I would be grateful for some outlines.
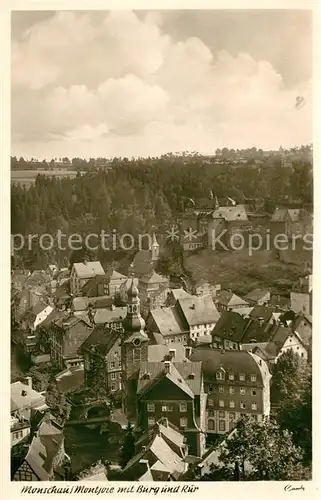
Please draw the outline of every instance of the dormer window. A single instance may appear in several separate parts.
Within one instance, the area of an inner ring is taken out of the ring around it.
[[[224,380],[225,378],[225,374],[223,369],[221,369],[217,372],[216,373],[216,379],[219,380]]]

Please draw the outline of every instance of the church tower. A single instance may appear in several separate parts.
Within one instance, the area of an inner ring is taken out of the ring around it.
[[[122,375],[124,395],[123,404],[125,413],[132,422],[136,416],[136,395],[137,379],[141,363],[148,360],[148,347],[149,339],[147,335],[144,331],[145,326],[145,322],[140,313],[140,305],[139,292],[134,282],[133,276],[131,285],[127,293],[127,315],[123,322],[123,327],[124,331],[121,348],[122,370]]]
[[[152,244],[150,250],[151,250],[152,258],[152,262],[159,260],[159,245],[157,242],[155,233],[153,233]]]

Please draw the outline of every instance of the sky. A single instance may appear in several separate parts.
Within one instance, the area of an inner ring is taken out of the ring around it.
[[[12,155],[50,159],[66,156],[71,157],[158,156],[167,152],[196,151],[203,154],[213,154],[217,148],[227,147],[237,149],[252,147],[269,149],[312,143],[312,11],[286,10],[238,10],[180,11],[36,11],[12,12],[11,83]],[[304,105],[297,110],[296,99],[299,95],[305,98]]]

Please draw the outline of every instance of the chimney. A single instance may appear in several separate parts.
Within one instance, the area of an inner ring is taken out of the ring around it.
[[[25,384],[32,389],[32,377],[28,376],[26,377],[25,378]]]
[[[171,371],[171,362],[169,361],[165,361],[164,364],[165,373],[170,373]]]
[[[176,349],[170,349],[169,351],[169,355],[171,359],[174,359],[176,356]]]
[[[185,354],[186,358],[189,358],[191,355],[192,351],[192,347],[188,346],[185,346]]]

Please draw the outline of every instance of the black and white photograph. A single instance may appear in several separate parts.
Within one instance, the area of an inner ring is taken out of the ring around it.
[[[201,495],[201,482],[283,482],[280,491],[304,490],[312,479],[312,391],[313,269],[313,11],[308,1],[306,9],[244,8],[214,8],[203,9],[143,10],[12,10],[10,60],[11,112],[10,169],[11,263],[10,315],[10,412],[11,482],[21,482],[20,493],[157,494],[183,493]],[[48,488],[28,484],[37,481],[52,482]]]

